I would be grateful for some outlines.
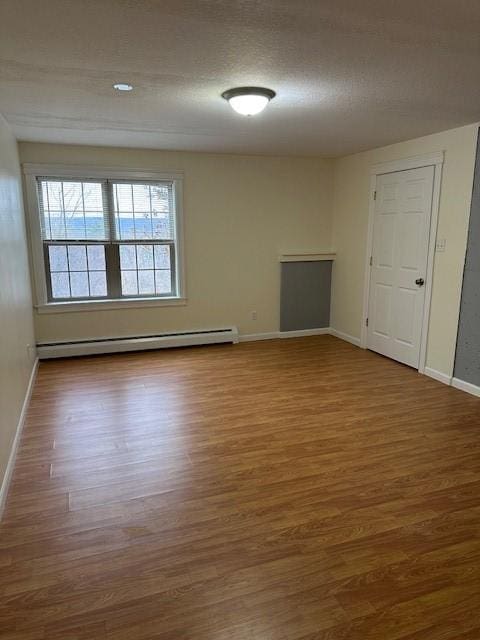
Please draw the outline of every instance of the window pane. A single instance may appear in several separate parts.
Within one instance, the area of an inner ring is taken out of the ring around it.
[[[108,295],[107,288],[105,251],[105,245],[94,246],[90,245],[56,245],[48,247],[51,277],[52,299],[64,298],[73,299],[77,298],[104,297]]]
[[[106,225],[108,228],[108,224],[104,219],[104,215],[102,211],[97,211],[85,214],[86,233],[86,240],[100,240],[104,239],[108,237],[108,231],[106,231]]]
[[[155,259],[155,269],[170,269],[170,246],[166,245],[155,245],[154,249]]]
[[[167,294],[171,293],[171,270],[155,270],[156,292],[158,294]]]
[[[87,271],[86,249],[85,245],[74,246],[68,245],[68,251],[69,271]]]
[[[115,212],[116,234],[119,239],[135,239],[133,195],[131,185],[122,183],[113,185],[114,204]]]
[[[62,186],[61,182],[50,181],[43,184],[42,192],[43,196],[43,210],[45,218],[45,227],[46,237],[52,239],[60,239],[65,238],[65,232],[64,222],[62,214]]]
[[[88,297],[89,295],[88,275],[87,272],[71,272],[70,277],[71,291],[72,297]]]
[[[131,295],[138,295],[137,276],[137,271],[122,271],[121,274],[122,291],[122,295],[126,296]]]
[[[137,259],[138,269],[153,269],[153,245],[137,245]]]
[[[70,296],[69,277],[68,273],[59,272],[61,273],[52,273],[51,278],[52,298],[56,299],[61,298],[69,298]]]
[[[106,271],[94,271],[89,273],[90,295],[96,297],[103,296],[107,296]]]
[[[102,182],[83,182],[79,180],[39,179],[40,208],[42,219],[42,231],[44,239],[107,239],[107,231],[104,219],[104,210]]]
[[[157,184],[149,183],[142,184],[130,183],[113,183],[113,189],[116,230],[117,235],[119,239],[174,239],[174,210],[173,187],[172,183],[161,183]]]
[[[144,271],[138,271],[139,293],[142,294],[155,294],[154,274],[154,270],[146,270]]]
[[[173,186],[167,186],[157,185],[151,187],[152,211],[152,218],[154,234],[154,238],[167,239],[174,239],[173,217],[174,213],[173,208]]]
[[[104,208],[103,201],[102,183],[84,182],[82,183],[83,191],[84,207],[86,215],[90,213],[95,214],[102,211],[102,217]]]
[[[65,246],[48,246],[49,255],[50,271],[54,272],[59,271],[68,271],[67,252]]]
[[[88,267],[90,271],[104,270],[106,269],[105,262],[105,249],[103,245],[99,246],[90,245],[87,247],[88,261]]]
[[[120,261],[121,269],[137,269],[136,260],[136,245],[120,245]]]
[[[60,211],[63,213],[65,226],[65,239],[71,239],[77,238],[84,239],[86,236],[86,230],[83,212],[82,184],[77,182],[62,182],[62,191],[63,201],[60,205]]]
[[[142,295],[146,296],[171,293],[170,247],[161,245],[130,244],[119,246],[122,284],[122,295]],[[163,267],[158,270],[158,266]]]

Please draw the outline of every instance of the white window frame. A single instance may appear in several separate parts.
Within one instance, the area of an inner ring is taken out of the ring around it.
[[[31,251],[31,265],[33,273],[34,293],[34,305],[39,313],[72,312],[134,307],[151,307],[185,305],[186,301],[183,200],[183,172],[154,172],[142,169],[121,169],[117,167],[96,167],[75,165],[23,164],[25,183],[27,210],[27,218]],[[83,300],[62,302],[52,302],[48,300],[39,204],[37,190],[37,177],[72,179],[83,179],[166,181],[172,181],[175,203],[176,295],[171,297],[145,297]]]

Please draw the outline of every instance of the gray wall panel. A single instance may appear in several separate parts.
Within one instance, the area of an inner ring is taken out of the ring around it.
[[[328,327],[330,320],[330,305],[332,261],[305,261],[303,262],[287,262],[281,263],[281,292],[280,331],[286,331],[319,328]]]
[[[468,239],[462,294],[454,375],[458,379],[480,386],[480,147],[477,143],[477,152]]]

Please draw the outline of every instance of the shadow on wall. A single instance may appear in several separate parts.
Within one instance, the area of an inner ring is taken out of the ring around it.
[[[475,171],[465,265],[463,283],[454,374],[455,378],[474,385],[480,387],[480,139],[477,148]]]

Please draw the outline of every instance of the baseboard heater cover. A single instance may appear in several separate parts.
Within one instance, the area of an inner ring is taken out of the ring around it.
[[[189,346],[228,343],[238,343],[239,339],[237,327],[213,329],[199,331],[168,333],[156,335],[93,339],[92,340],[49,343],[42,343],[37,345],[37,352],[40,359],[46,359],[76,356],[112,353]]]

